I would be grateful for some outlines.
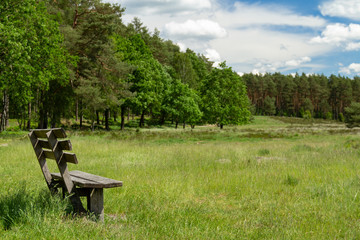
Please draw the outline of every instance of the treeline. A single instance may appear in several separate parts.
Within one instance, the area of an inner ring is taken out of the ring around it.
[[[255,114],[264,115],[292,116],[294,117],[336,119],[334,120],[345,121],[344,117],[346,112],[346,108],[350,106],[352,102],[360,102],[360,79],[358,76],[351,79],[347,77],[331,75],[330,77],[315,74],[311,75],[283,75],[278,72],[273,74],[258,75],[250,74],[246,74],[242,77],[247,86],[248,96],[252,104],[252,110]]]
[[[110,116],[114,121],[120,121],[124,129],[125,116],[136,115],[140,117],[139,126],[143,128],[146,116],[161,124],[171,120],[177,127],[179,123],[194,126],[199,123],[215,123],[222,127],[227,124],[239,124],[247,122],[250,117],[249,105],[244,82],[233,70],[224,63],[217,68],[213,68],[213,63],[204,56],[189,49],[182,53],[178,46],[171,41],[162,39],[158,30],[150,32],[137,17],[129,24],[123,24],[122,19],[125,9],[118,5],[103,3],[99,0],[70,1],[66,0],[3,0],[0,5],[0,96],[2,100],[0,104],[0,132],[6,129],[9,118],[16,118],[22,129],[56,127],[61,125],[60,119],[75,119],[82,128],[85,119],[89,121],[92,129],[104,118],[105,129],[109,129]]]

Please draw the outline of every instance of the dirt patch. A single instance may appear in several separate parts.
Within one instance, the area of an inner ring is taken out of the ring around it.
[[[217,160],[216,161],[216,162],[224,164],[231,163],[231,160],[229,159],[219,159]]]
[[[277,157],[271,157],[257,156],[256,159],[258,163],[260,163],[270,161],[285,161],[286,159],[287,158]]]

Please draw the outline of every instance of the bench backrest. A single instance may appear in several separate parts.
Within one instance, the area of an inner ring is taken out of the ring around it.
[[[51,174],[47,165],[46,159],[51,159],[55,160],[62,178],[64,182],[66,189],[68,193],[72,193],[74,189],[74,185],[72,181],[68,170],[67,163],[72,163],[76,164],[78,163],[75,153],[63,152],[63,150],[72,150],[72,146],[70,140],[59,140],[67,137],[64,129],[60,128],[54,128],[52,129],[37,129],[33,130],[28,134],[44,176],[49,188],[51,189],[53,188],[52,183],[53,185]]]

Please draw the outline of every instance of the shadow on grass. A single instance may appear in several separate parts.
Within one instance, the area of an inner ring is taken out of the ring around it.
[[[65,213],[65,209],[69,206],[67,202],[61,200],[60,196],[53,196],[49,193],[48,189],[44,189],[37,193],[31,193],[26,191],[26,187],[22,187],[14,192],[4,195],[0,196],[0,225],[2,225],[5,230],[10,230],[14,225],[24,223],[35,221],[42,221],[46,215],[61,215]]]

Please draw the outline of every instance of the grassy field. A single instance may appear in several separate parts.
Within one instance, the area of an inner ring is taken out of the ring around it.
[[[123,188],[105,189],[105,223],[97,223],[86,217],[73,217],[67,213],[68,203],[57,197],[50,197],[30,143],[25,132],[3,133],[0,137],[0,239],[342,239],[360,239],[360,129],[346,129],[342,123],[285,118],[256,117],[252,124],[236,127],[227,127],[222,131],[215,127],[209,126],[191,129],[148,129],[105,132],[68,132],[80,164],[70,166],[71,170],[76,169],[124,181]],[[56,169],[53,163],[50,168]]]

